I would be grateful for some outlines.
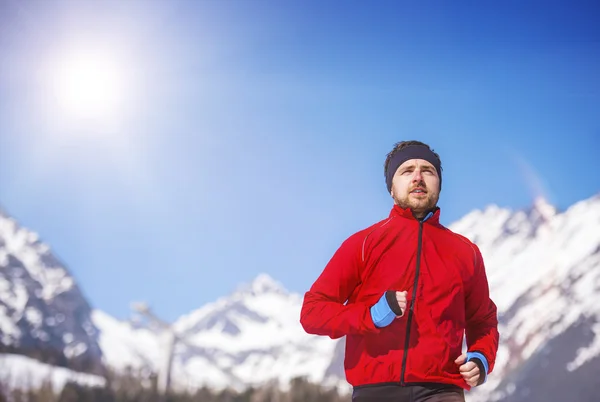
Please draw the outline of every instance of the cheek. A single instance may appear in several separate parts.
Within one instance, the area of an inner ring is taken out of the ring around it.
[[[439,180],[437,177],[429,176],[431,177],[426,177],[425,180],[428,190],[431,191],[439,192]]]
[[[392,184],[392,188],[394,192],[395,195],[400,195],[405,194],[408,190],[408,183],[403,180],[399,177],[395,178]]]

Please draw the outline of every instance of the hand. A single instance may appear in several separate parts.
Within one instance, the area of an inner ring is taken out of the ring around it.
[[[480,372],[479,368],[476,363],[472,361],[466,362],[467,355],[463,352],[455,361],[455,363],[460,366],[459,371],[463,378],[469,386],[474,387],[477,385],[480,376]]]
[[[396,317],[402,317],[404,314],[406,310],[407,304],[407,291],[396,291],[395,293],[396,299],[400,308],[402,312],[402,314]]]
[[[380,327],[385,327],[391,324],[394,320],[403,316],[407,305],[406,297],[407,293],[406,291],[400,291],[388,290],[381,296],[377,303],[370,307],[370,311],[371,317],[375,326]]]

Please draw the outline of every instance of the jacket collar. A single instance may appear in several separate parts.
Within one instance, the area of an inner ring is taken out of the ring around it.
[[[418,220],[413,214],[411,208],[403,208],[395,204],[394,204],[390,212],[390,217],[396,216],[414,220],[416,221]],[[440,212],[440,207],[436,207],[425,217],[424,221],[428,223],[435,224],[439,224]]]

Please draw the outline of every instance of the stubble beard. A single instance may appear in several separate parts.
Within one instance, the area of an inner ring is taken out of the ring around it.
[[[437,204],[437,199],[436,195],[430,192],[427,192],[427,197],[418,199],[414,198],[411,198],[410,193],[406,194],[406,196],[401,198],[394,197],[394,200],[397,205],[404,209],[411,209],[414,215],[419,218],[424,217],[427,213],[435,208]],[[424,186],[421,187],[425,188]]]

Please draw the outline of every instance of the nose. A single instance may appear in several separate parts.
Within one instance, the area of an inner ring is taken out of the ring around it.
[[[415,169],[414,173],[413,174],[413,182],[421,182],[422,180],[422,175],[420,169]]]

